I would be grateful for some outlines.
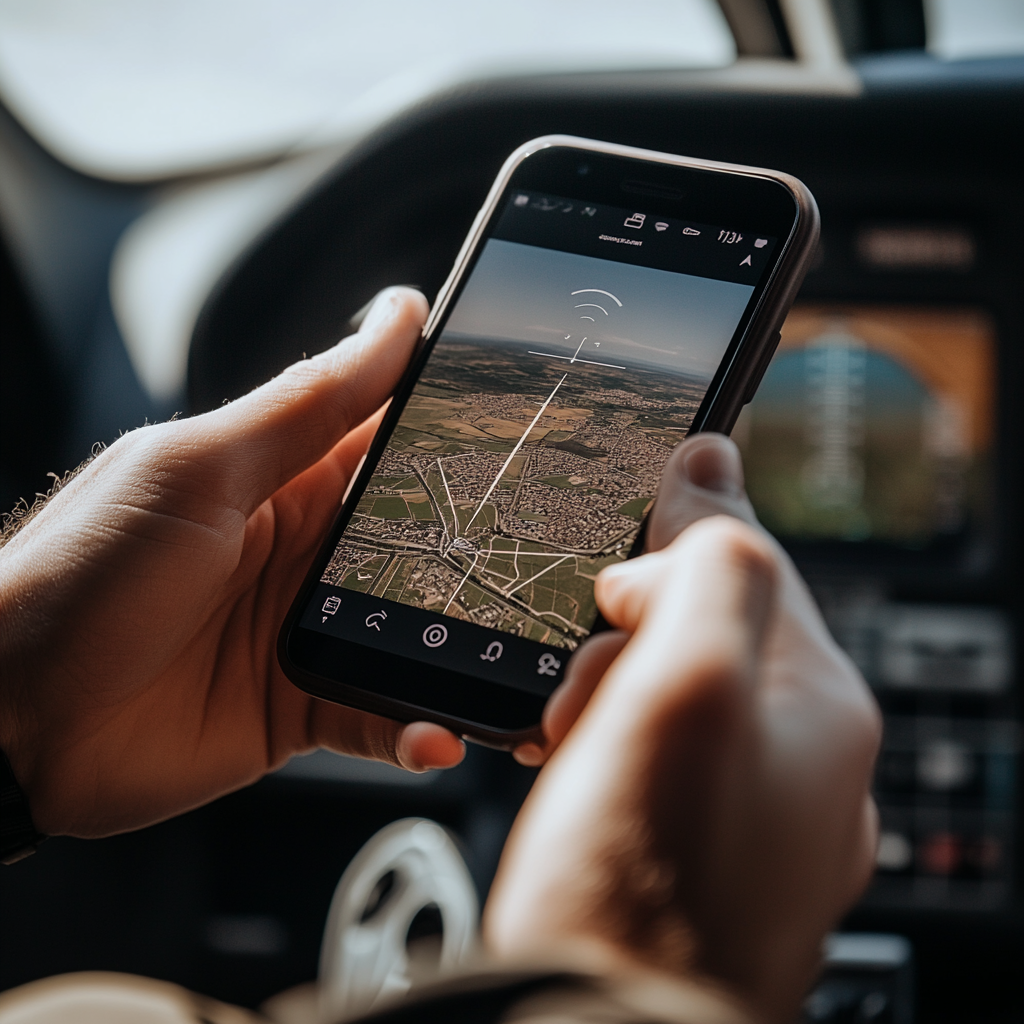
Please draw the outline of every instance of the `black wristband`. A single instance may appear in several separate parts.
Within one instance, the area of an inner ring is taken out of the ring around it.
[[[47,837],[37,831],[33,823],[28,802],[18,783],[5,753],[0,749],[0,863],[12,864],[35,852],[39,844]]]

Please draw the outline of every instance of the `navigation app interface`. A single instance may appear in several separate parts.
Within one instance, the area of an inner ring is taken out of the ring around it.
[[[662,470],[674,446],[685,437],[754,290],[775,240],[682,221],[661,221],[637,211],[589,208],[574,201],[523,193],[510,197],[509,207],[476,263],[323,576],[305,624],[355,640],[450,665],[456,647],[477,675],[547,693],[560,678],[567,655],[588,635],[597,615],[593,583],[600,570],[627,557],[657,490]],[[683,260],[710,276],[664,269]],[[578,251],[551,247],[552,239]]]

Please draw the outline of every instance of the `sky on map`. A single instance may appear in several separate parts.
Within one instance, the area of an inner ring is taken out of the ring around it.
[[[445,328],[446,337],[470,336],[477,340],[513,341],[550,353],[572,356],[583,339],[587,339],[578,357],[660,369],[711,380],[753,290],[751,286],[675,273],[493,239],[486,246]]]

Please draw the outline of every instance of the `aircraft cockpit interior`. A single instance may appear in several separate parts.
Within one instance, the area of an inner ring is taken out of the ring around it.
[[[824,975],[803,1006],[805,1021],[1000,1022],[1024,1018],[1024,819],[1020,778],[1024,480],[1024,7],[1012,0],[694,0],[616,4],[439,5],[427,27],[419,6],[399,0],[369,14],[348,3],[183,4],[170,10],[103,0],[90,17],[56,1],[0,2],[0,241],[3,255],[0,504],[7,511],[128,429],[221,406],[348,333],[376,292],[390,284],[412,284],[433,301],[503,159],[523,141],[552,132],[788,171],[809,185],[821,210],[821,241],[767,373],[733,430],[755,512],[802,571],[834,636],[867,679],[885,719],[874,782],[881,830],[872,884],[832,938]],[[293,760],[257,784],[149,829],[101,840],[52,839],[27,861],[0,870],[0,990],[64,971],[119,970],[166,979],[247,1007],[314,978],[330,897],[345,866],[377,829],[410,815],[433,819],[457,835],[482,903],[510,826],[536,774],[500,752],[472,745],[459,768],[419,775],[322,751]],[[360,83],[393,23],[399,47],[365,89]],[[439,56],[414,65],[417,33]]]

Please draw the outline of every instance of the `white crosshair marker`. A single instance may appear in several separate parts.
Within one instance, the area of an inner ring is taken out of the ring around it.
[[[576,363],[618,369],[626,369],[621,365],[581,358],[579,354],[585,344],[588,340],[588,336],[584,336],[571,357],[554,353],[529,350],[529,354],[567,362],[571,365]],[[620,309],[624,305],[615,295],[603,289],[591,288],[577,289],[570,293],[573,298],[590,293],[606,296],[617,304]],[[601,312],[605,318],[609,317],[608,309],[599,302],[584,301],[575,304],[574,309],[591,309]],[[578,315],[581,321],[597,322],[594,316],[587,313],[583,313]],[[593,342],[595,348],[600,348],[600,341]],[[571,334],[565,336],[563,340],[571,339]]]

